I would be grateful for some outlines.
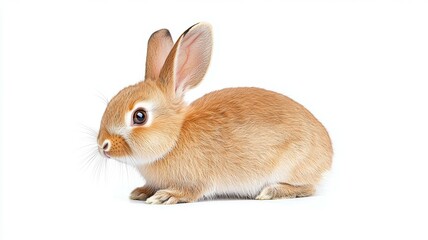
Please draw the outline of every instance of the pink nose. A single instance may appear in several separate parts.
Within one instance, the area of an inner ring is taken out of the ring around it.
[[[105,141],[102,147],[104,156],[108,158],[110,158],[109,154],[108,153],[110,149],[110,145],[109,141]]]
[[[106,141],[103,145],[102,147],[104,151],[108,151],[109,147],[109,142]]]

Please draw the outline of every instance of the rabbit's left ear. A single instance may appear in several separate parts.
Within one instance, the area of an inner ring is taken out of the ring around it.
[[[173,41],[169,31],[166,29],[162,29],[153,33],[149,39],[147,51],[146,62],[145,79],[149,79],[154,80],[158,79],[161,69],[165,62],[165,61],[173,46]]]
[[[204,23],[198,23],[186,30],[180,37],[175,44],[167,58],[163,67],[160,73],[159,80],[167,92],[172,94],[176,97],[182,97],[184,92],[196,86],[203,78],[209,65],[212,51],[212,38],[211,25]]]

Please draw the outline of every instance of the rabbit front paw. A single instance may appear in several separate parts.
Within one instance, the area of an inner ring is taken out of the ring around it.
[[[192,202],[197,200],[197,198],[194,193],[193,193],[189,191],[185,191],[173,190],[166,189],[164,190],[160,190],[156,192],[153,196],[149,197],[146,201],[146,203],[151,204],[170,204],[185,203]]]
[[[130,196],[129,196],[131,200],[136,200],[145,201],[148,197],[152,196],[155,192],[156,191],[152,188],[148,186],[142,186],[144,187],[139,187],[135,189],[131,192]]]

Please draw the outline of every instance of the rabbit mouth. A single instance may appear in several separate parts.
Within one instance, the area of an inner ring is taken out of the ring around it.
[[[108,153],[108,152],[104,150],[100,150],[99,152],[102,157],[107,158],[111,158],[111,157]]]

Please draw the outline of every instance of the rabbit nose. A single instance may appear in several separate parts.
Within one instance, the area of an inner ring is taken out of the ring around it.
[[[102,146],[103,152],[106,157],[110,157],[108,153],[110,150],[111,146],[111,142],[107,139],[103,142]]]
[[[104,151],[108,151],[110,147],[110,145],[108,141],[107,140],[105,141],[104,142],[102,147]]]

